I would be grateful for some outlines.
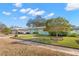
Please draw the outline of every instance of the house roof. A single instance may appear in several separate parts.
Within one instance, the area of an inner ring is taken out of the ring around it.
[[[22,30],[26,31],[27,30],[38,29],[44,29],[46,27],[33,27],[21,28],[15,27],[17,28],[11,28],[11,30]]]

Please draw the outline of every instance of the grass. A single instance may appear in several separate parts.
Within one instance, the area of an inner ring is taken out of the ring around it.
[[[32,39],[33,35],[23,35],[25,36],[21,35],[23,36],[19,36],[19,38],[22,37],[20,38],[25,38],[26,41],[28,39],[26,38],[31,38],[32,41],[35,41],[40,43],[49,44],[59,45],[62,46],[74,48],[79,48],[79,44],[75,41],[78,40],[79,40],[79,38],[77,37],[63,37],[63,40],[59,41],[50,40],[51,36],[41,36],[37,35],[38,39]]]
[[[73,37],[64,37],[63,39],[65,40],[60,41],[59,40],[56,44],[69,47],[75,48],[79,48],[79,44],[75,41],[79,39],[79,38]],[[55,44],[55,43],[54,42],[54,44]]]
[[[17,36],[19,37],[17,38],[24,39],[32,39],[34,35],[30,34],[24,35],[26,34],[21,34]]]
[[[32,40],[32,41],[45,44],[52,44],[52,40],[46,39],[36,39]]]
[[[28,35],[18,35],[18,39],[19,38],[23,40],[30,40],[41,43],[50,44],[53,42],[51,41],[49,36],[43,36],[31,34],[26,34]],[[32,37],[38,37],[36,39]]]

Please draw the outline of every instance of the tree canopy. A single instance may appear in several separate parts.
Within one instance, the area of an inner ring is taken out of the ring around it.
[[[1,31],[2,33],[7,35],[11,33],[11,29],[6,27],[7,28],[5,28]]]
[[[52,18],[47,20],[46,25],[46,26],[45,30],[49,32],[54,32],[59,33],[57,32],[61,33],[60,32],[64,33],[62,32],[67,32],[71,31],[71,25],[70,24],[65,18],[61,17],[56,17],[58,18]]]
[[[56,17],[58,18],[52,18],[47,20],[46,25],[46,30],[49,31],[70,31],[71,27],[70,24],[66,19],[61,17]]]
[[[1,22],[0,23],[0,33],[6,34],[10,34],[11,32],[10,28],[9,28],[4,24]]]
[[[29,19],[26,25],[29,26],[33,25],[34,27],[38,27],[45,26],[45,24],[46,20],[39,15],[38,15],[33,19]]]

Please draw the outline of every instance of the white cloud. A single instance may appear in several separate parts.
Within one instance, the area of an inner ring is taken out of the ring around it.
[[[20,9],[20,12],[25,13],[26,13],[26,9]]]
[[[68,3],[66,7],[64,8],[68,11],[79,9],[79,3]]]
[[[12,14],[9,12],[3,11],[2,13],[5,15],[9,16],[10,15]]]
[[[42,15],[46,12],[43,10],[39,10],[39,8],[35,8],[37,9],[31,9],[28,14],[33,15],[31,16]]]
[[[34,9],[34,11],[39,11],[39,8],[35,8],[37,9]]]
[[[15,3],[14,6],[17,7],[22,7],[22,3]]]
[[[32,8],[28,8],[26,9],[23,8],[21,9],[20,10],[21,13],[26,13],[30,11],[31,9]]]
[[[42,15],[46,12],[42,10],[43,11],[38,11],[33,15]]]
[[[47,15],[43,18],[49,18],[53,16],[54,14],[55,13],[51,13]]]
[[[46,12],[44,10],[40,10],[39,8],[34,9],[30,8],[25,8],[27,9],[23,8],[21,9],[20,10],[21,13],[26,13],[33,16],[40,15],[42,15]]]
[[[27,8],[26,10],[27,12],[31,10],[31,8]]]
[[[18,10],[16,9],[12,9],[13,12],[16,12]]]
[[[23,16],[19,17],[19,19],[23,20],[29,18],[26,16]]]

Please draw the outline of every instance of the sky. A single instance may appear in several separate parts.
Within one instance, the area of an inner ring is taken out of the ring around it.
[[[69,22],[73,25],[79,26],[79,3],[0,3],[0,22],[4,23],[5,24],[9,27],[13,26],[26,27],[27,27],[26,24],[29,19],[33,18],[37,15],[41,15],[42,17],[48,19],[46,18],[51,18],[60,17],[58,16],[66,18]]]

